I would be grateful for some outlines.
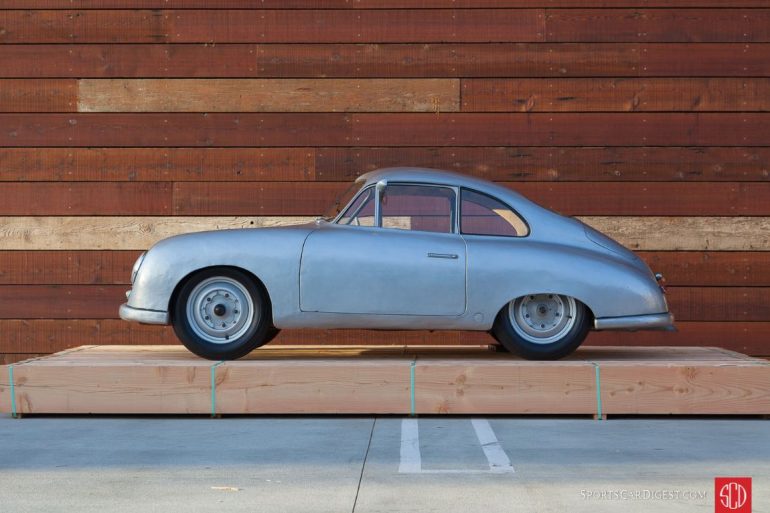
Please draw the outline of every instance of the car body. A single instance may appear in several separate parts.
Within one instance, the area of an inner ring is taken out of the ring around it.
[[[558,314],[568,314],[572,299],[584,307],[589,329],[669,329],[673,324],[663,290],[655,276],[641,259],[618,243],[577,220],[543,208],[514,191],[485,180],[451,172],[416,168],[389,168],[359,176],[360,190],[336,218],[292,226],[211,231],[175,236],[158,242],[136,262],[128,302],[120,307],[121,319],[153,324],[175,323],[175,302],[184,283],[203,270],[230,269],[243,273],[232,280],[253,280],[259,289],[252,309],[266,308],[260,314],[268,332],[291,328],[446,329],[491,331],[507,306],[514,321],[513,300],[524,298],[516,307],[525,328],[533,328],[536,341],[545,340],[529,317],[550,308],[549,322],[558,322]],[[207,305],[226,296],[248,301],[248,292],[239,287],[218,289],[212,284],[210,294],[176,316],[218,318]],[[216,345],[218,327],[205,322],[203,336]],[[219,311],[238,312],[236,303],[221,302]],[[529,357],[560,357],[564,354],[546,351]],[[235,353],[221,352],[207,357],[228,357]],[[234,325],[245,320],[227,317]],[[232,332],[223,340],[230,345]]]

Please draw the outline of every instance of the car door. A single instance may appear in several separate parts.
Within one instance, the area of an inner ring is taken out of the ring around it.
[[[386,186],[380,195],[372,191],[362,191],[368,198],[354,200],[350,206],[358,211],[343,214],[337,224],[324,225],[309,235],[303,249],[300,270],[300,306],[302,311],[349,314],[457,316],[464,313],[466,298],[465,282],[466,254],[465,242],[456,232],[456,191],[452,188],[428,185],[395,184]],[[374,206],[379,200],[379,210]]]

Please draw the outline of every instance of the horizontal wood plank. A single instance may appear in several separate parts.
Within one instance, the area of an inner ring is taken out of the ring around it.
[[[770,148],[721,147],[465,147],[449,147],[407,148],[320,148],[315,151],[315,180],[351,180],[362,173],[380,168],[398,166],[405,162],[424,167],[453,170],[496,181],[744,181],[770,181]],[[4,151],[0,148],[0,163]],[[50,150],[36,150],[42,153]]]
[[[272,216],[250,217],[189,217],[185,216],[163,217],[33,217],[0,217],[0,250],[135,250],[146,249],[159,240],[176,234],[221,229],[287,225],[313,221],[314,217],[276,217]],[[770,251],[770,217],[664,217],[585,216],[578,218],[634,250],[661,251]]]
[[[770,40],[770,11],[762,9],[492,9],[365,9],[325,10],[217,9],[195,10],[0,10],[0,42],[7,43],[275,43],[355,43],[474,42],[617,42],[765,42]]]
[[[0,43],[239,43],[345,43],[490,42],[502,41],[531,42],[544,40],[544,11],[540,9],[472,9],[460,11],[455,9],[319,10],[274,10],[260,9],[238,10],[209,9],[201,10],[133,10],[12,10],[0,11]]]
[[[69,79],[0,79],[0,112],[77,112],[77,81]]]
[[[242,181],[274,180],[279,181],[315,180],[315,150],[311,148],[87,148],[0,148],[0,181],[168,181]],[[761,167],[766,159],[762,150],[744,149],[747,163],[758,159]]]
[[[0,215],[164,215],[172,213],[172,184],[165,182],[145,183],[113,182],[71,182],[62,184],[54,182],[5,183],[0,189]]]
[[[762,78],[677,78],[613,79],[596,78],[568,79],[465,79],[462,83],[462,110],[466,112],[661,112],[669,111],[688,112],[728,111],[746,112],[770,110],[770,79]]]
[[[109,80],[86,79],[78,81],[78,111],[83,112],[455,112],[459,110],[459,80],[453,79],[196,79],[119,79]]]
[[[770,183],[681,183],[639,182],[629,183],[587,182],[582,183],[568,182],[500,182],[505,186],[546,207],[568,215],[688,215],[711,216],[734,215],[770,215]],[[178,215],[321,215],[349,187],[349,183],[324,183],[222,182],[181,182],[174,185],[174,213]]]
[[[770,146],[770,115],[757,113],[702,113],[696,114],[674,113],[556,113],[552,114],[538,113],[527,114],[491,113],[487,114],[462,113],[436,116],[428,114],[352,114],[352,141],[357,145],[410,146],[475,145],[524,145],[593,146],[597,145],[618,146],[660,146],[681,145]]]
[[[29,320],[9,319],[0,321],[0,331],[5,334],[0,343],[0,352],[7,355],[40,354],[56,352],[88,343],[98,345],[112,344],[129,345],[152,345],[180,344],[171,327],[144,325],[113,319],[41,319]],[[753,355],[770,355],[770,347],[767,343],[770,332],[770,322],[714,322],[676,321],[677,332],[644,331],[638,332],[590,332],[585,346],[601,345],[642,346],[669,345],[694,346],[716,346]],[[306,345],[310,344],[329,345],[432,345],[495,344],[494,338],[484,332],[446,331],[397,331],[335,330],[283,330],[270,345]]]
[[[702,181],[719,182],[770,181],[770,148],[762,147],[448,147],[402,148],[377,147],[323,148],[85,148],[0,148],[0,181],[351,181],[364,172],[402,165],[406,162],[416,166],[452,170],[496,181],[602,181],[614,182],[635,181]]]
[[[7,128],[0,133],[0,146],[31,147],[71,147],[112,146],[116,147],[215,146],[449,146],[507,146],[511,145],[550,146],[770,146],[770,113],[445,113],[352,114],[334,113],[240,113],[236,114],[152,113],[130,114],[102,113],[79,113],[75,114],[0,114],[0,125]]]
[[[0,217],[0,250],[141,250],[146,249],[159,240],[178,234],[220,229],[231,229],[294,224],[313,221],[314,217],[106,217],[57,217],[53,216],[41,217],[12,216],[14,217]]]
[[[40,44],[36,45],[0,45],[0,77],[23,78],[56,77],[97,78],[149,78],[156,77],[205,78],[259,78],[408,77],[484,77],[639,76],[639,44],[381,44],[377,45],[307,44],[205,44],[153,44],[139,45],[121,44],[99,45],[95,44],[59,45]],[[701,64],[712,73],[718,69],[722,75],[770,76],[765,64],[770,53],[770,45],[754,45],[750,53],[742,54],[739,62],[727,59],[728,55],[743,52],[744,45],[727,45],[720,52],[709,52],[721,56],[720,64]],[[671,66],[663,51],[655,64],[660,67]],[[689,45],[684,52],[699,53]],[[699,64],[687,63],[691,68]]]
[[[0,285],[11,284],[15,285],[34,284],[42,285],[53,284],[121,284],[128,285],[132,266],[139,255],[139,251],[0,251]],[[655,272],[663,272],[669,286],[770,286],[770,260],[764,252],[665,251],[654,252],[644,251],[637,253]]]
[[[545,9],[546,40],[553,42],[629,42],[636,41],[659,42],[757,42],[770,40],[770,11],[762,9],[745,10],[736,8],[729,9]]]
[[[139,256],[140,251],[0,251],[0,284],[28,285],[89,284],[129,284],[132,265]]]
[[[142,45],[118,44],[0,45],[0,78],[35,78],[58,77],[91,78],[294,78],[372,78],[573,77],[769,77],[770,44],[717,43],[681,44],[656,43],[532,43],[448,44],[213,44],[148,44]]]
[[[445,8],[538,8],[543,6],[544,0],[359,0],[353,3],[348,0],[262,0],[256,5],[253,0],[219,0],[216,7],[224,9],[276,9],[330,9]],[[211,0],[5,0],[2,7],[6,9],[145,9],[188,9],[211,8]],[[552,7],[590,8],[597,7],[654,7],[675,8],[680,7],[753,8],[770,7],[769,0],[547,0],[547,6]]]

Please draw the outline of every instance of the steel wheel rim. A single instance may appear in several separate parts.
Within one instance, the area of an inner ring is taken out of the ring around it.
[[[548,344],[560,340],[571,330],[575,323],[576,303],[573,297],[555,294],[534,294],[521,297],[509,303],[508,314],[511,324],[518,335],[529,342],[537,344]]]
[[[254,307],[254,301],[246,288],[238,281],[229,277],[219,276],[206,279],[197,285],[189,295],[187,303],[187,317],[192,331],[199,337],[208,342],[216,344],[227,344],[236,340],[249,330],[254,318],[258,313]]]

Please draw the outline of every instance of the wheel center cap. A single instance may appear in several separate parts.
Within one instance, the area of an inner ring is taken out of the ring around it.
[[[546,314],[548,310],[546,306],[542,304],[538,306],[537,310],[540,315],[544,315]]]
[[[215,315],[219,316],[223,316],[226,312],[226,308],[223,304],[218,304],[214,307],[213,311]]]

